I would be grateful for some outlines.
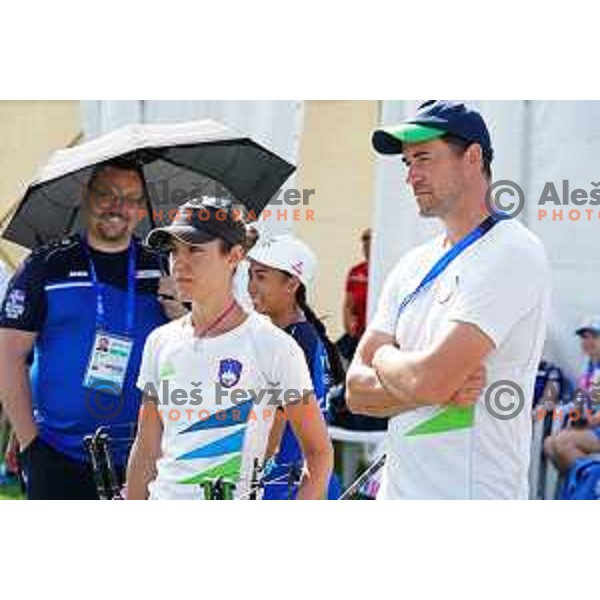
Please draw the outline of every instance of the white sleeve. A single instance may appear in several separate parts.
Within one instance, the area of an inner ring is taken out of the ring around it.
[[[157,358],[157,341],[158,339],[157,330],[153,330],[148,336],[145,343],[137,382],[137,386],[142,392],[150,383],[157,392],[159,383],[158,379]]]
[[[381,294],[378,303],[375,315],[368,325],[368,329],[385,333],[394,336],[396,331],[398,312],[400,300],[399,295],[399,289],[401,281],[401,266],[399,263],[387,277]]]
[[[533,309],[540,306],[544,296],[549,290],[549,270],[543,249],[534,246],[527,248],[516,244],[512,246],[505,246],[498,252],[486,257],[485,264],[476,269],[467,270],[463,273],[457,287],[457,296],[450,311],[450,320],[473,324],[491,339],[496,348],[502,343],[514,325]]]
[[[268,384],[282,390],[280,398],[284,404],[298,402],[307,392],[313,392],[313,384],[303,350],[291,336],[281,330],[271,345],[271,355],[267,372],[265,374],[269,379]]]

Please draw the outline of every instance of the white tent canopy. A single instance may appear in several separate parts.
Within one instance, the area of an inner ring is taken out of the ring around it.
[[[580,188],[589,194],[594,188],[593,182],[600,183],[600,102],[568,101],[468,101],[480,109],[489,126],[495,151],[492,181],[509,180],[517,182],[525,193],[525,206],[519,218],[544,242],[551,264],[553,291],[553,308],[544,356],[560,365],[572,377],[581,370],[582,359],[574,330],[584,316],[600,313],[600,237],[600,206],[538,204],[547,181],[553,182],[562,197],[562,180],[569,180],[570,191]],[[397,157],[380,157],[377,168],[374,225],[375,233],[369,297],[369,311],[371,315],[385,277],[404,252],[421,243],[440,230],[439,224],[419,218],[409,189],[403,181],[404,171]],[[412,114],[418,101],[384,101],[381,123],[392,124]],[[578,208],[579,220],[570,220],[569,212]],[[562,210],[562,221],[556,213],[553,221],[552,210]],[[547,216],[542,218],[539,209],[547,209]],[[586,210],[593,210],[590,222]]]

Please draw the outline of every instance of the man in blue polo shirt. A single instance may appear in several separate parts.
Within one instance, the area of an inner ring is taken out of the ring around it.
[[[158,300],[168,282],[161,279],[160,256],[143,247],[133,235],[144,201],[142,173],[137,165],[121,159],[104,163],[96,168],[90,178],[83,205],[85,227],[81,233],[34,250],[13,277],[0,312],[0,398],[19,442],[21,463],[26,475],[29,499],[96,499],[97,495],[83,440],[103,425],[125,437],[128,425],[136,422],[140,399],[135,383],[145,339],[150,332],[167,321],[166,314],[175,310],[171,300]],[[129,451],[129,443],[114,445],[116,469],[122,473]],[[29,369],[29,358],[33,350],[33,361]]]

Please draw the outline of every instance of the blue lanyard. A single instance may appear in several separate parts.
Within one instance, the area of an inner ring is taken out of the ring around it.
[[[135,313],[136,263],[136,244],[132,239],[128,251],[127,299],[126,308],[126,327],[125,334],[129,337],[133,332]],[[89,247],[86,239],[82,234],[81,239],[82,246],[88,262],[90,277],[96,296],[96,326],[101,330],[108,331],[106,320],[106,314],[104,300],[104,284],[99,281],[94,265]]]
[[[408,294],[400,304],[397,314],[397,321],[402,313],[409,305],[413,303],[418,296],[436,280],[459,255],[489,232],[500,220],[497,215],[490,215],[488,218],[451,248],[435,263],[418,285],[414,291]]]
[[[596,365],[593,360],[589,359],[586,374],[586,385],[591,388],[591,384],[594,373],[596,366]]]
[[[593,360],[590,359],[588,362],[588,370],[587,368],[588,374],[591,378],[592,377],[596,367],[596,365]]]

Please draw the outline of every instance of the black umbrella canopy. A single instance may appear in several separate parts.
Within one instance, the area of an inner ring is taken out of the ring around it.
[[[122,158],[138,163],[143,170],[148,200],[148,216],[141,220],[138,233],[143,236],[154,226],[169,223],[175,211],[189,196],[204,195],[229,198],[257,216],[294,171],[295,167],[266,148],[219,123],[207,120],[192,123],[132,125],[110,133],[76,147],[56,152],[28,189],[17,210],[2,235],[5,239],[30,248],[58,239],[81,228],[82,224],[81,204],[91,175],[98,165],[116,158]]]

